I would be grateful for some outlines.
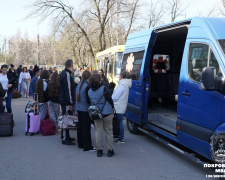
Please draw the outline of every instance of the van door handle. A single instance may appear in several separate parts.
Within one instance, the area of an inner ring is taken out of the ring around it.
[[[182,92],[183,95],[187,96],[191,96],[191,94],[186,92]]]
[[[141,87],[141,84],[137,83],[136,84],[137,87]]]

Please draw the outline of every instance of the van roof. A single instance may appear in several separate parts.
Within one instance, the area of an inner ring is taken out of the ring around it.
[[[139,38],[145,36],[147,42],[148,39],[148,42],[152,31],[155,30],[157,31],[166,27],[173,27],[174,25],[185,24],[190,24],[193,20],[195,23],[193,24],[200,26],[204,23],[204,24],[208,24],[207,25],[211,30],[213,32],[214,38],[219,39],[225,39],[225,35],[224,31],[225,27],[225,18],[214,18],[199,17],[195,17],[191,18],[185,19],[182,20],[173,22],[159,26],[156,26],[156,27],[143,30],[129,35],[127,40],[131,40],[135,38]],[[127,44],[126,45],[127,47]]]

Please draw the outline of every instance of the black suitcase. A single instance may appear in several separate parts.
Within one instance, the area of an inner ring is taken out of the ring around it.
[[[13,120],[13,114],[11,113],[1,113],[0,116],[0,136],[12,136],[13,134],[14,121]]]

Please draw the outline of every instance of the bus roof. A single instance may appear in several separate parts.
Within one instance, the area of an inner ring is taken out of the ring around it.
[[[112,47],[111,47],[107,49],[96,54],[96,57],[104,55],[110,53],[115,54],[113,53],[119,52],[123,52],[125,47],[125,45],[117,45]]]

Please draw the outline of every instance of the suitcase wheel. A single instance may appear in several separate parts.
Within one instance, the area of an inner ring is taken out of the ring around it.
[[[30,133],[30,136],[33,136],[34,133]]]
[[[39,132],[36,133],[39,134]]]
[[[27,137],[27,132],[25,134]]]

